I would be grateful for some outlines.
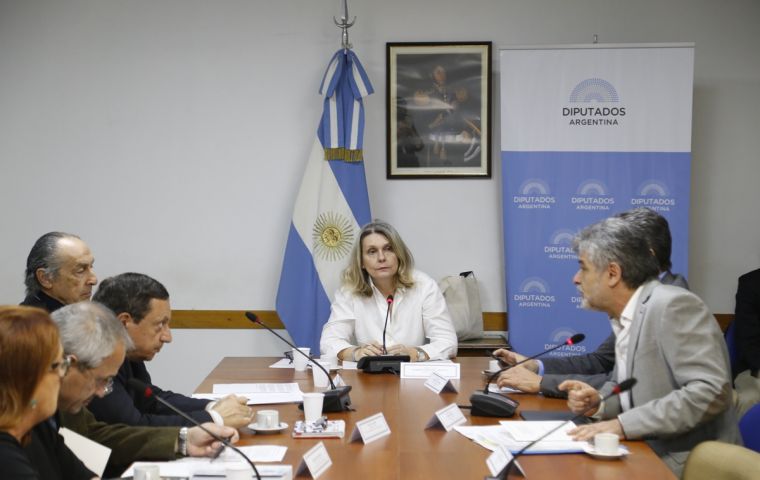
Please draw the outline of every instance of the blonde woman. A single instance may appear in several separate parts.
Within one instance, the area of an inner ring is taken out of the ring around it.
[[[323,354],[336,355],[342,360],[356,361],[365,356],[384,355],[408,355],[413,362],[455,357],[457,349],[457,337],[443,296],[435,281],[425,273],[415,270],[411,253],[395,229],[388,223],[376,221],[364,226],[352,251],[349,265],[342,274],[342,284],[331,307],[331,315],[323,329],[320,345]],[[390,311],[386,334],[387,351],[383,352],[383,331],[390,304]]]

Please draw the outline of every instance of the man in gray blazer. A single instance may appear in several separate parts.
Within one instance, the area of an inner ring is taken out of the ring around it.
[[[731,377],[727,350],[719,326],[700,298],[685,289],[662,284],[657,280],[658,266],[645,239],[625,220],[613,217],[587,227],[576,238],[574,247],[579,257],[580,268],[573,280],[583,295],[583,307],[607,313],[616,336],[615,352],[616,360],[610,381],[599,390],[579,380],[567,380],[558,387],[568,393],[568,406],[575,413],[583,412],[602,421],[576,428],[569,433],[577,440],[589,440],[599,432],[612,432],[628,440],[645,439],[675,473],[679,474],[690,450],[705,439],[741,443],[732,402]],[[611,391],[615,383],[634,376],[639,382],[629,391],[600,403],[601,396]]]
[[[526,393],[541,393],[547,396],[566,398],[567,394],[558,389],[560,382],[569,379],[576,379],[598,388],[606,382],[615,365],[615,336],[612,332],[594,352],[583,355],[560,357],[552,357],[540,360],[530,360],[519,367],[502,372],[496,382],[501,387],[517,388]],[[659,267],[661,283],[679,286],[688,289],[688,283],[682,275],[672,273],[671,253],[672,249],[672,238],[667,219],[653,210],[641,207],[621,213],[615,217],[625,220],[642,235],[646,238],[651,252],[655,257]],[[500,349],[493,353],[507,365],[512,365],[527,358],[516,352]]]

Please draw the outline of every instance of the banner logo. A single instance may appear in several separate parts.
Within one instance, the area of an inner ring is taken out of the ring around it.
[[[550,339],[550,343],[544,343],[544,351],[564,343],[569,338],[573,336],[576,332],[566,327],[561,327],[551,332],[549,337]],[[585,353],[586,351],[586,347],[582,345],[566,345],[550,353],[549,356],[561,357],[566,356],[570,356]]]
[[[556,203],[556,199],[551,193],[547,183],[540,179],[527,179],[520,187],[517,195],[513,195],[513,202],[519,209],[550,209]]]
[[[544,246],[544,252],[547,256],[548,259],[557,260],[577,260],[577,256],[572,248],[575,235],[574,232],[568,229],[560,229],[552,233],[548,244]]]
[[[556,300],[554,295],[550,294],[548,283],[540,277],[532,277],[524,280],[520,287],[520,293],[514,294],[513,299],[519,308],[551,308]]]
[[[644,182],[639,186],[638,190],[639,194],[631,199],[631,205],[634,207],[646,207],[656,211],[664,212],[669,211],[676,206],[676,202],[675,198],[670,192],[666,185],[661,181],[652,179]]]
[[[580,184],[575,195],[571,197],[571,203],[578,211],[609,211],[615,204],[615,199],[608,194],[608,188],[601,180],[590,179]]]
[[[619,126],[619,120],[626,115],[626,107],[618,105],[620,100],[617,90],[610,82],[600,78],[588,78],[577,84],[570,93],[568,105],[562,108],[562,116],[569,119],[569,125],[580,126]],[[603,104],[595,106],[583,106],[578,104],[592,104]]]

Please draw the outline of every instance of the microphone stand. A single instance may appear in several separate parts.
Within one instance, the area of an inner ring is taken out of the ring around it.
[[[485,480],[502,480],[506,479],[513,466],[516,462],[517,457],[521,455],[531,447],[566,425],[570,422],[574,422],[584,417],[587,413],[600,405],[604,401],[611,397],[619,394],[632,388],[638,380],[632,377],[627,379],[615,386],[609,395],[605,396],[600,395],[600,398],[582,412],[578,414],[554,428],[543,434],[515,453],[512,458],[504,468],[494,477],[485,477]]]
[[[503,394],[489,395],[489,386],[493,379],[501,373],[535,358],[567,345],[571,345],[579,343],[585,339],[585,334],[576,334],[561,344],[532,356],[524,359],[510,366],[505,367],[490,375],[482,392],[478,391],[474,392],[470,397],[471,409],[471,415],[477,416],[500,417],[513,417],[520,403]]]
[[[391,314],[392,305],[394,300],[393,295],[388,295],[386,300],[388,305],[383,332],[383,355],[387,354],[386,341],[386,333],[388,321]]]
[[[312,363],[312,368],[319,367],[326,375],[330,384],[330,390],[324,391],[323,411],[327,413],[347,411],[352,410],[349,394],[352,387],[348,385],[339,387],[336,386],[328,371],[317,361],[313,361],[312,357],[304,353],[294,345],[265,324],[252,312],[246,312],[245,316],[252,322],[263,327],[288,345],[292,347],[295,351],[304,356]]]
[[[213,438],[240,455],[252,468],[257,479],[261,480],[261,477],[254,463],[241,451],[227,440],[210,431],[200,423],[159,396],[154,394],[150,386],[135,378],[132,378],[127,381],[128,385],[138,391],[142,391],[145,397],[151,397],[205,432]]]

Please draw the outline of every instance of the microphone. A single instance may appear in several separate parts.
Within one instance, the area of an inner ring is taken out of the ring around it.
[[[386,299],[388,306],[385,321],[383,332],[383,354],[387,354],[386,343],[386,332],[388,321],[390,316],[393,303],[394,300],[393,295],[388,295],[387,299]]]
[[[585,338],[585,334],[581,333],[578,333],[569,338],[563,343],[525,359],[514,364],[503,368],[490,375],[483,392],[488,395],[488,386],[499,374],[512,368],[520,365],[552,351],[553,351],[568,345],[580,344]]]
[[[561,344],[532,356],[525,359],[510,366],[505,367],[490,375],[482,392],[475,391],[470,397],[471,409],[471,415],[479,416],[502,417],[512,417],[514,414],[519,403],[505,395],[489,395],[489,384],[501,373],[514,367],[564,346],[581,343],[585,338],[585,334],[579,333],[569,338]]]
[[[636,378],[631,377],[614,386],[611,392],[606,396],[600,395],[599,399],[582,412],[576,415],[570,419],[545,433],[515,453],[507,465],[494,477],[486,477],[486,480],[499,479],[506,479],[512,467],[515,463],[518,456],[522,455],[525,451],[564,426],[569,422],[573,422],[585,416],[588,412],[597,407],[604,401],[614,396],[631,389],[637,382]]]
[[[154,393],[151,387],[143,382],[135,378],[130,378],[127,382],[128,386],[138,392],[142,392],[147,399],[151,397],[205,432],[213,438],[242,456],[245,461],[251,466],[257,479],[261,480],[261,477],[254,463],[241,451],[227,440],[210,431],[197,421],[162,398]]]
[[[328,371],[318,362],[312,361],[312,368],[316,367],[322,370],[326,375],[330,384],[331,389],[324,392],[323,411],[327,413],[334,412],[339,412],[351,410],[351,403],[349,393],[352,387],[347,385],[347,386],[336,387]],[[263,327],[273,334],[300,354],[304,356],[309,360],[314,360],[304,353],[294,345],[265,324],[252,312],[246,312],[245,316],[252,322]]]

